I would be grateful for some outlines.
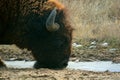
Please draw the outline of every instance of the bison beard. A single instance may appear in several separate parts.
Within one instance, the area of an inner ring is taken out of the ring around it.
[[[65,8],[61,9],[62,8],[57,7],[56,3],[50,1],[44,0],[0,0],[0,36],[1,36],[0,40],[0,44],[15,44],[19,47],[22,48],[27,48],[32,51],[32,53],[35,59],[36,59],[36,64],[35,62],[34,68],[45,68],[58,69],[66,67],[68,63],[69,58],[71,51],[72,32],[73,29],[72,28],[70,24],[67,20],[66,12]],[[51,0],[53,1],[55,0]]]

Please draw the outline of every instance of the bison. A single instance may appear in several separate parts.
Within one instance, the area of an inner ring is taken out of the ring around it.
[[[0,0],[0,44],[16,44],[18,47],[23,48],[27,48],[27,49],[32,51],[32,54],[36,61],[35,65],[34,63],[34,68],[38,69],[41,68],[60,69],[64,68],[67,66],[71,52],[71,47],[72,35],[73,29],[68,19],[67,11],[65,7],[62,4],[55,0]]]

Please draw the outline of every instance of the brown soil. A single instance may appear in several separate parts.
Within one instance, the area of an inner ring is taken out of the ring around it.
[[[42,69],[14,69],[0,68],[0,80],[119,80],[120,78],[120,73],[107,72],[94,72],[90,71],[76,70],[68,69],[58,70]],[[119,50],[115,52],[111,53],[106,49],[73,49],[73,51],[70,60],[74,61],[77,60],[82,61],[86,61],[103,60],[112,60],[116,62],[120,62],[120,54]],[[26,49],[22,49],[22,50],[18,48],[14,45],[0,45],[0,54],[2,59],[5,60],[23,60],[21,59],[28,60],[34,60],[34,59],[31,54],[31,52]]]
[[[120,78],[120,73],[116,73],[104,72],[91,72],[87,71],[75,70],[63,69],[65,70],[58,70],[42,69],[37,69],[39,70],[33,69],[2,69],[0,72],[0,80],[119,80]]]

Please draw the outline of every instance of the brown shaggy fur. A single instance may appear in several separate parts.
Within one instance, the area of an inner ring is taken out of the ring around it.
[[[57,7],[56,3],[49,2],[46,0],[0,0],[0,40],[0,44],[15,44],[21,48],[27,48],[32,51],[34,57],[37,61],[35,65],[34,66],[35,68],[39,68],[43,67],[48,68],[61,68],[66,67],[68,62],[71,51],[72,32],[73,29],[72,28],[69,22],[68,22],[65,8],[63,9],[57,9],[57,14],[55,22],[56,22],[60,25],[60,29],[58,31],[52,32],[47,31],[45,25],[46,20],[50,13],[54,8],[55,7]]]

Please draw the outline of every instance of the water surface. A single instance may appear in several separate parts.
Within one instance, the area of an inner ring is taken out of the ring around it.
[[[112,61],[101,61],[87,62],[71,62],[71,60],[68,64],[67,68],[72,69],[77,69],[90,71],[101,72],[107,71],[114,72],[120,72],[120,62],[119,64],[115,63],[112,63]],[[35,62],[36,61],[28,61],[22,60],[24,61],[5,61],[5,65],[6,63],[7,67],[12,68],[19,68],[17,69],[24,68],[33,68],[33,66]]]

